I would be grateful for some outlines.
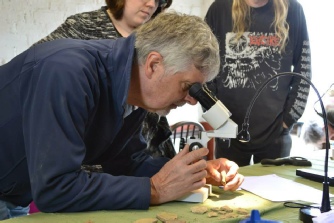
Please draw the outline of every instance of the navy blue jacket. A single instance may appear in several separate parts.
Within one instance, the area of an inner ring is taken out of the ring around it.
[[[0,199],[22,206],[28,205],[33,199],[40,210],[47,212],[68,212],[94,210],[127,209],[148,209],[150,200],[150,177],[154,174],[167,162],[167,158],[153,159],[142,151],[147,147],[139,132],[142,121],[146,114],[145,110],[139,108],[124,119],[123,115],[126,102],[134,54],[134,44],[135,38],[132,34],[130,37],[113,40],[77,40],[63,39],[37,45],[19,55],[8,63],[0,67]],[[108,173],[88,173],[80,169],[82,164],[102,164]]]

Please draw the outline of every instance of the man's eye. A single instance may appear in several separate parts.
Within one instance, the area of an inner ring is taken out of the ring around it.
[[[186,84],[184,88],[184,91],[188,91],[191,87],[193,85],[189,84]]]

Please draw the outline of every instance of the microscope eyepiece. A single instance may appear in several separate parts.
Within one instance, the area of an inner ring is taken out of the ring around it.
[[[217,101],[217,97],[213,96],[211,92],[207,87],[203,87],[202,84],[198,83],[194,83],[189,90],[189,95],[199,101],[202,106],[205,110],[209,110]]]

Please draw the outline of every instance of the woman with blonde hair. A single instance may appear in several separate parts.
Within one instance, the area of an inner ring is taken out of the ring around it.
[[[293,71],[301,74],[311,80],[311,56],[306,21],[302,7],[297,0],[216,0],[210,7],[206,16],[207,22],[220,42],[221,69],[219,75],[208,85],[211,89],[232,113],[232,119],[238,124],[240,131],[249,103],[256,92],[266,80],[280,73]],[[250,143],[242,143],[235,139],[231,140],[229,149],[224,140],[216,139],[216,157],[223,157],[233,160],[241,166],[250,165],[252,156],[255,164],[266,158],[276,158],[289,156],[292,144],[290,130],[304,112],[309,92],[309,85],[299,78],[290,75],[277,78],[270,82],[257,99],[253,107],[249,121],[249,131],[251,138]]]

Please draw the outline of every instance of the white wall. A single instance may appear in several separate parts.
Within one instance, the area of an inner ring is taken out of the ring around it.
[[[1,11],[0,16],[1,25],[0,32],[0,47],[1,51],[0,60],[0,64],[6,63],[11,59],[25,50],[37,41],[52,31],[64,21],[67,16],[80,12],[97,9],[102,5],[104,5],[104,0],[63,0],[59,1],[45,0],[28,0],[24,1],[18,0],[0,0],[0,7]]]
[[[63,0],[59,1],[51,0],[0,0],[0,19],[1,23],[0,34],[0,47],[1,51],[0,58],[0,65],[6,63],[14,57],[24,51],[30,46],[48,34],[63,22],[64,22],[67,17],[76,13],[98,9],[103,5],[105,5],[105,0]],[[204,17],[208,4],[213,0],[174,0],[171,9],[185,13],[196,15]]]
[[[334,0],[320,0],[316,1],[304,0],[297,0],[302,4],[307,21],[310,42],[312,62],[312,82],[315,86],[321,95],[327,90],[334,81],[333,60],[332,54],[334,51],[334,46],[331,39],[333,31],[332,32],[334,17],[333,11],[334,5]],[[306,109],[300,121],[305,122],[316,116],[313,107],[314,102],[318,100],[315,91],[311,89]]]

